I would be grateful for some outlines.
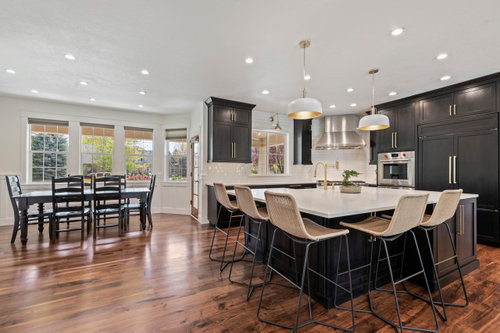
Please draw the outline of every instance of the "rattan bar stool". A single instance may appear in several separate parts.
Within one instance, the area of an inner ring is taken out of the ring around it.
[[[222,272],[232,261],[226,261],[225,257],[231,226],[233,216],[235,217],[237,216],[233,215],[239,211],[237,201],[231,201],[227,193],[225,185],[223,183],[213,182],[217,202],[218,201],[221,206],[219,207],[216,224],[215,225],[210,248],[209,255],[210,260],[220,262],[220,271]],[[225,241],[223,253],[221,258],[216,258],[212,257],[212,253],[216,234],[217,230],[226,236]],[[218,226],[220,221],[221,211],[223,207],[230,213],[229,223],[228,224],[226,232]],[[243,218],[243,215],[240,217]]]
[[[276,227],[272,239],[258,308],[257,316],[260,321],[285,328],[291,329],[294,333],[297,329],[313,323],[323,325],[329,327],[346,331],[354,331],[354,312],[352,288],[350,269],[349,248],[347,234],[350,232],[346,229],[333,229],[324,227],[306,218],[302,218],[296,204],[294,197],[288,194],[276,193],[265,191],[266,201],[271,223]],[[312,314],[310,284],[310,272],[320,277],[339,288],[343,290],[350,295],[352,323],[352,328],[345,328],[314,320]],[[297,311],[294,326],[289,326],[261,318],[260,313],[265,287],[271,280],[267,281],[268,271],[275,272],[296,288],[300,290]],[[337,237],[345,239],[345,243],[347,259],[347,269],[349,273],[349,289],[344,288],[322,274],[309,267],[309,251],[311,245]],[[279,231],[294,243],[305,245],[304,263],[302,269],[302,275],[297,277],[297,282],[293,282],[277,269],[272,266],[273,253],[276,251],[287,256],[297,262],[296,256],[291,257],[275,245],[276,236]],[[306,276],[308,281],[307,286],[309,315],[309,319],[299,324],[300,308]]]
[[[412,229],[418,226],[422,221],[427,203],[428,194],[413,194],[409,195],[403,195],[400,199],[391,219],[384,218],[375,216],[371,216],[363,221],[355,223],[350,223],[340,222],[341,225],[370,235],[371,245],[370,256],[368,291],[369,311],[361,310],[355,310],[358,312],[368,312],[402,332],[405,330],[415,330],[427,332],[438,332],[439,326],[436,311],[430,290],[418,244],[416,237]],[[402,322],[397,293],[406,291],[397,291],[395,286],[421,274],[423,274],[436,325],[436,329],[428,329],[408,326],[404,326]],[[371,297],[372,285],[373,249],[373,244],[380,239],[379,250],[379,255],[377,259],[377,273],[379,262],[385,259],[387,263],[391,281],[392,289],[376,289],[377,275],[374,282],[375,289],[379,291],[388,291],[393,293],[398,317],[398,324],[394,323],[374,310]],[[398,281],[395,281],[391,260],[394,256],[403,255],[404,262],[404,249],[401,253],[390,255],[387,244],[405,235],[408,231],[410,233],[414,242],[419,260],[420,270],[403,278],[402,273]],[[380,252],[382,247],[384,248],[385,258],[380,259]]]
[[[433,267],[433,271],[436,278],[440,299],[442,301],[438,302],[434,301],[435,304],[443,307],[443,315],[438,310],[438,313],[445,322],[447,319],[446,306],[462,307],[466,307],[469,303],[461,269],[457,256],[456,249],[450,229],[449,225],[445,222],[450,219],[455,215],[461,195],[463,191],[461,189],[457,190],[446,190],[442,192],[438,201],[433,211],[432,215],[424,215],[423,221],[418,227],[418,229],[423,230],[426,236],[427,243],[429,252]],[[444,301],[439,277],[437,270],[438,265],[453,259],[455,260],[461,283],[465,299],[465,303],[463,304],[447,303]],[[429,232],[443,225],[446,226],[449,238],[453,251],[453,255],[446,259],[436,262],[433,254],[433,250],[430,241]],[[429,300],[421,297],[421,296],[408,291],[411,295],[429,302]]]
[[[262,228],[269,220],[268,213],[266,207],[257,207],[250,188],[245,186],[234,186],[239,209],[248,217],[250,223],[255,223],[258,227],[256,236],[244,229],[244,241],[246,241],[246,237],[252,238],[255,242],[254,248],[252,249],[244,243],[239,242],[239,238],[244,219],[241,219],[235,244],[229,274],[229,281],[246,286],[247,286],[247,301],[249,300],[255,287],[262,286],[262,283],[256,284],[252,284],[256,258],[256,254],[259,248],[262,248]],[[236,254],[237,246],[240,245],[245,251],[243,255],[249,253],[253,255],[250,277],[249,283],[236,281],[231,278]]]

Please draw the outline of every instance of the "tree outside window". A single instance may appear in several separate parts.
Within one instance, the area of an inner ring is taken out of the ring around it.
[[[252,134],[251,161],[252,159],[251,173],[254,175],[277,175],[285,173],[285,134],[263,131],[254,131]]]
[[[30,134],[31,182],[44,182],[51,181],[51,177],[64,177],[67,173],[67,159],[69,140],[69,134],[68,125],[48,122],[44,123],[40,121],[29,120]]]
[[[112,171],[112,158],[114,146],[114,128],[82,126],[81,129],[81,158],[82,172],[85,176],[89,176],[93,173],[110,172]]]
[[[168,180],[186,180],[187,176],[187,139],[168,139],[167,142],[167,150],[168,172]]]
[[[150,180],[152,172],[153,146],[153,130],[145,130],[129,128],[125,128],[125,144],[126,166],[127,180]]]

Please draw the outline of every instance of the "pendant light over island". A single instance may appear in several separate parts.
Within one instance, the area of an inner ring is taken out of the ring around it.
[[[371,114],[367,115],[360,119],[358,126],[358,130],[371,131],[380,130],[385,129],[390,127],[389,119],[386,115],[378,114],[376,113],[375,100],[375,74],[378,73],[378,69],[373,69],[368,72],[372,75],[372,99]]]
[[[288,104],[288,117],[292,119],[299,119],[303,120],[308,119],[312,119],[318,117],[322,115],[322,106],[320,102],[316,99],[308,97],[307,96],[305,84],[307,75],[306,70],[306,50],[310,45],[310,41],[304,40],[299,43],[299,47],[304,50],[303,79],[304,84],[302,93],[302,97],[294,100]]]

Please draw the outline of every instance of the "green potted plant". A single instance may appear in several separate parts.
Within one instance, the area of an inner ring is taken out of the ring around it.
[[[361,191],[361,186],[357,185],[350,181],[351,176],[352,177],[356,177],[360,175],[360,173],[354,170],[344,170],[342,174],[343,177],[341,191],[343,193],[360,193]]]

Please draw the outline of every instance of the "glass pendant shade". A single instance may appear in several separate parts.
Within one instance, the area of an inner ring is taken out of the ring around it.
[[[294,100],[288,104],[288,117],[292,119],[312,119],[318,117],[322,115],[322,107],[321,103],[317,100],[313,98],[308,97],[299,98]]]
[[[371,114],[365,116],[360,119],[358,127],[358,130],[372,131],[385,129],[390,127],[390,123],[389,119],[386,115],[380,114]]]

